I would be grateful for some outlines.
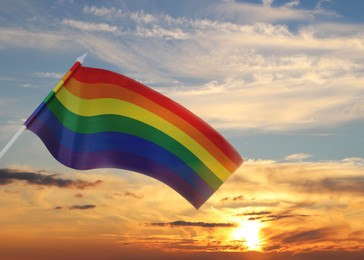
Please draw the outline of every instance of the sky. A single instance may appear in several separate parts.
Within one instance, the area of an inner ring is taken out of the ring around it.
[[[134,172],[112,169],[77,171],[62,165],[51,156],[37,136],[27,130],[0,161],[0,259],[80,259],[122,259],[205,259],[362,259],[364,255],[364,148],[363,128],[364,124],[364,17],[362,13],[364,2],[360,0],[150,0],[76,1],[68,0],[48,1],[1,0],[0,6],[0,148],[4,146],[79,56],[87,52],[85,66],[107,69],[132,77],[178,102],[202,118],[220,132],[239,151],[245,162],[198,211],[175,191],[159,181]]]

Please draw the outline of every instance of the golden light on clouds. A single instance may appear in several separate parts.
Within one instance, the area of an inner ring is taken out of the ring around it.
[[[364,250],[364,225],[361,217],[364,212],[362,206],[364,202],[362,185],[364,168],[361,160],[354,158],[336,162],[322,162],[318,163],[296,162],[257,161],[249,160],[197,211],[171,188],[151,178],[133,172],[115,171],[71,172],[57,175],[38,170],[24,168],[20,171],[5,169],[0,170],[1,186],[0,194],[3,198],[0,211],[2,217],[0,238],[12,237],[12,241],[23,240],[40,244],[47,240],[50,248],[57,242],[67,247],[75,241],[83,245],[100,242],[112,252],[133,252],[142,248],[149,251],[170,253],[174,252],[197,253],[209,252],[244,253],[250,252],[271,253],[282,253],[340,250]]]
[[[37,1],[37,5],[22,1],[2,0],[0,4],[0,141],[3,147],[42,98],[75,57],[87,51],[91,57],[85,65],[120,72],[152,87],[191,110],[227,137],[245,159],[244,163],[198,211],[171,188],[156,180],[137,173],[120,170],[99,169],[90,171],[74,171],[58,164],[40,141],[32,133],[25,133],[0,163],[0,259],[149,259],[194,259],[225,260],[238,259],[271,260],[364,259],[364,135],[364,36],[363,1],[317,0],[253,0],[171,1],[168,5],[154,1],[53,1]]]
[[[241,241],[244,246],[250,251],[261,251],[261,243],[262,243],[260,234],[261,224],[259,221],[242,221],[239,225],[232,233],[232,237],[234,240]]]

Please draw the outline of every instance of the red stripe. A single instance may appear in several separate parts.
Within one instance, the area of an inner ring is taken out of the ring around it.
[[[147,98],[169,110],[196,128],[200,132],[213,142],[221,151],[235,163],[237,167],[242,163],[242,159],[238,152],[213,128],[191,112],[179,104],[148,87],[132,79],[117,73],[110,71],[95,68],[81,67],[74,73],[73,77],[79,81],[87,83],[101,83],[118,85],[131,90]]]
[[[78,68],[79,66],[80,68],[81,64],[78,60],[71,68],[70,70],[71,72],[75,72]]]

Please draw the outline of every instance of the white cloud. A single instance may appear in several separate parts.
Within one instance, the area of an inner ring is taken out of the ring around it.
[[[308,10],[287,8],[287,6],[277,7],[271,7],[268,5],[257,5],[245,3],[237,2],[236,1],[215,6],[214,11],[218,17],[224,18],[229,17],[228,21],[233,21],[237,22],[241,24],[253,24],[259,22],[272,23],[272,22],[297,21],[313,21],[316,16],[332,16],[335,14],[322,10]]]
[[[273,1],[274,0],[262,0],[262,4],[267,7],[270,7],[272,5]]]
[[[0,77],[0,81],[13,81],[17,79],[11,77],[3,76],[4,77]]]
[[[284,160],[289,161],[299,161],[312,157],[312,155],[305,153],[298,153],[296,154],[292,154],[285,157]]]
[[[352,157],[348,158],[343,159],[343,161],[341,162],[349,164],[363,167],[364,165],[364,158]]]
[[[106,23],[101,23],[85,22],[77,20],[69,19],[64,19],[62,22],[62,23],[71,27],[79,29],[83,31],[88,31],[93,32],[91,31],[108,32],[117,33],[118,31],[118,27],[116,26],[110,25]]]
[[[82,11],[108,21],[98,23],[67,19],[62,20],[61,24],[66,25],[57,30],[41,30],[0,29],[0,47],[15,46],[40,49],[48,48],[55,49],[81,48],[106,61],[121,67],[129,75],[146,82],[154,82],[153,85],[167,85],[172,88],[160,88],[164,93],[178,101],[217,127],[252,128],[273,131],[280,131],[335,124],[364,118],[364,106],[362,104],[364,80],[363,73],[364,47],[361,26],[350,25],[351,31],[343,35],[346,25],[341,28],[329,23],[303,27],[296,33],[284,24],[274,25],[266,22],[244,24],[238,19],[219,19],[219,12],[216,19],[194,19],[187,17],[172,17],[166,14],[154,15],[143,11],[127,13],[115,8],[87,6]],[[246,12],[256,10],[260,17],[264,17],[263,6],[226,2],[221,11],[232,14],[236,11],[231,5]],[[297,13],[301,17],[322,11],[288,10],[284,7],[287,12]],[[111,18],[127,19],[122,31]],[[55,77],[59,75],[38,72],[39,77]],[[332,29],[320,34],[320,25]],[[282,10],[278,8],[269,8],[274,12]],[[292,6],[298,2],[290,1]]]
[[[83,12],[89,14],[93,14],[93,15],[102,17],[105,16],[113,16],[116,14],[120,15],[122,14],[121,10],[117,10],[117,9],[113,7],[109,8],[102,6],[103,7],[90,6],[86,5],[83,9]]]
[[[92,14],[99,17],[114,18],[127,18],[139,24],[149,24],[158,20],[154,15],[146,13],[143,10],[135,12],[124,12],[120,9],[115,9],[117,8],[113,7],[110,8],[102,6],[103,7],[89,6],[88,5],[83,8],[83,12],[88,14]]]
[[[189,31],[189,38],[183,32],[187,30],[181,25],[175,34],[156,26],[151,30],[141,26],[134,32],[140,36],[154,38],[146,43],[133,38],[128,38],[135,49],[132,53],[122,42],[90,35],[83,38],[82,44],[92,49],[102,58],[135,72],[144,80],[169,80],[173,82],[174,78],[196,78],[206,83],[195,85],[182,80],[183,88],[162,89],[164,93],[178,101],[217,127],[228,128],[256,128],[273,131],[289,129],[297,129],[327,125],[364,118],[363,107],[360,102],[364,80],[360,72],[363,68],[359,60],[364,58],[360,41],[356,36],[344,37],[316,37],[314,33],[301,32],[294,34],[286,27],[267,24],[247,25],[243,26],[207,20],[189,20],[188,26],[196,25],[197,31]],[[184,38],[184,41],[174,41],[172,46],[160,39],[174,39]],[[356,53],[355,57],[347,56],[343,50],[350,49],[351,54]],[[120,53],[120,59],[114,53]]]
[[[300,3],[300,1],[298,0],[291,0],[291,1],[283,5],[283,7],[290,8],[292,8],[299,5]]]
[[[0,28],[0,35],[3,35],[0,39],[0,49],[10,47],[17,47],[48,50],[50,49],[55,50],[53,49],[62,50],[67,49],[72,46],[71,41],[58,32],[52,31],[38,31],[22,29],[14,28]]]
[[[189,37],[189,35],[181,30],[179,29],[171,30],[167,30],[159,26],[154,25],[151,29],[144,28],[138,26],[135,33],[136,36],[151,37],[155,37],[169,39],[185,39]]]
[[[58,79],[62,78],[63,74],[62,73],[50,72],[36,72],[33,74],[37,77],[44,78],[54,78]]]
[[[141,11],[129,13],[129,18],[133,21],[139,24],[149,24],[157,21],[157,19],[154,15],[148,14],[146,14],[142,9]]]
[[[319,0],[315,7],[317,9],[322,9],[322,5],[326,2],[327,3],[331,3],[331,0]]]
[[[317,37],[326,37],[331,36],[340,37],[352,37],[353,35],[357,35],[357,37],[362,34],[363,28],[361,24],[353,24],[332,22],[328,23],[327,22],[325,23],[320,23],[313,25],[310,26],[311,32],[311,34],[313,34]]]

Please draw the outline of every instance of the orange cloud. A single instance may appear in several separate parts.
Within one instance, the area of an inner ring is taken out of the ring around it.
[[[16,181],[23,181],[29,184],[38,185],[51,186],[55,186],[63,188],[72,188],[83,189],[99,185],[103,181],[99,180],[92,183],[91,182],[83,181],[78,179],[74,180],[58,178],[53,174],[49,175],[44,174],[41,171],[37,172],[23,171],[15,169],[9,169],[3,168],[5,169],[0,169],[0,185],[5,185],[10,184]]]
[[[162,183],[142,175],[134,173],[122,174],[122,171],[95,171],[91,173],[71,172],[66,175],[93,184],[97,180],[103,179],[103,185],[96,185],[82,191],[82,196],[76,196],[73,188],[64,189],[54,185],[29,185],[24,185],[24,180],[7,183],[0,192],[3,203],[0,209],[2,236],[24,239],[43,240],[57,240],[67,238],[67,241],[78,240],[88,243],[99,241],[112,251],[116,248],[126,253],[141,248],[155,253],[161,251],[168,255],[174,253],[189,255],[192,252],[202,255],[206,252],[245,252],[256,248],[275,257],[283,252],[288,255],[304,252],[312,254],[319,250],[328,253],[333,250],[358,252],[364,249],[362,245],[364,238],[364,225],[362,221],[362,193],[360,186],[362,179],[363,165],[357,160],[346,160],[335,162],[300,162],[248,161],[211,197],[211,199],[197,211],[176,192]],[[57,179],[65,179],[63,174],[58,174]],[[250,238],[245,232],[253,232]],[[90,242],[87,238],[93,238]],[[231,254],[232,259],[236,256]]]

